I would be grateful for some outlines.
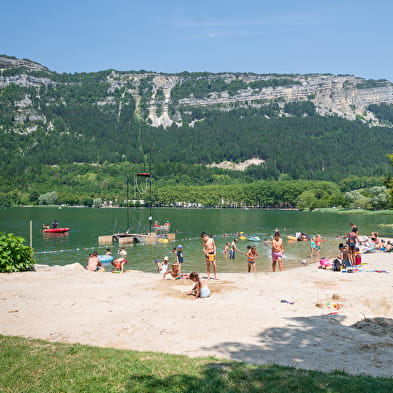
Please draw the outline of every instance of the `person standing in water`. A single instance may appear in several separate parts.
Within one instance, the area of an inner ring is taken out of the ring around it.
[[[276,270],[276,265],[278,261],[279,270],[281,273],[282,269],[282,259],[284,252],[283,242],[279,232],[277,230],[274,235],[274,237],[272,241],[272,251],[271,256],[272,254],[272,271],[275,272]]]
[[[256,246],[251,246],[253,247],[250,247],[246,254],[248,259],[248,273],[250,273],[251,269],[252,269],[255,274],[256,272],[256,259],[257,259],[259,255],[256,249]]]
[[[227,242],[226,243],[223,250],[223,254],[226,258],[228,256],[229,246],[230,244],[231,243]]]
[[[240,251],[237,246],[238,239],[236,237],[232,242],[230,246],[229,253],[229,258],[230,260],[234,260],[235,259],[236,251],[240,252]]]
[[[208,236],[206,232],[202,232],[201,234],[202,244],[202,250],[204,253],[206,258],[206,262],[208,279],[210,279],[210,264],[212,264],[213,268],[214,275],[214,279],[217,279],[216,274],[217,276],[216,257],[216,247],[215,242],[213,238]]]

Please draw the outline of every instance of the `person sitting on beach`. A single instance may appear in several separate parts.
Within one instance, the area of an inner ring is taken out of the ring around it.
[[[385,242],[382,238],[380,242],[379,250],[384,251],[386,250]]]
[[[86,269],[93,272],[100,270],[103,266],[101,262],[99,260],[97,251],[94,251],[91,255],[90,253],[88,260]]]
[[[393,245],[392,245],[390,240],[389,239],[386,243],[384,252],[385,251],[386,252],[391,252],[393,249]]]
[[[339,253],[338,258],[341,258],[339,259],[344,260],[344,253],[345,247],[343,243],[339,243],[338,247]]]
[[[166,271],[163,275],[163,279],[165,280],[167,275],[170,274],[174,279],[180,278],[180,273],[179,264],[177,263],[173,263],[172,266],[171,270]]]
[[[195,283],[188,295],[194,295],[196,299],[197,298],[205,298],[210,296],[210,290],[208,287],[207,281],[204,280],[199,277],[198,273],[194,272],[193,272],[189,274],[189,279],[191,280]]]
[[[248,273],[250,273],[252,267],[254,273],[256,273],[256,259],[257,259],[259,255],[256,249],[256,246],[252,246],[248,251],[246,255],[247,255],[248,261]]]
[[[363,238],[361,242],[359,247],[361,252],[363,253],[367,253],[374,252],[375,250],[375,245],[368,240],[370,239],[366,236],[363,236]]]
[[[166,255],[161,263],[160,260],[156,260],[155,262],[157,266],[157,269],[159,273],[166,273],[168,269],[169,264],[168,266],[169,257],[167,256]]]
[[[374,245],[375,243],[375,248],[378,249],[380,248],[380,239],[378,235],[378,232],[372,232],[371,235],[371,241]]]

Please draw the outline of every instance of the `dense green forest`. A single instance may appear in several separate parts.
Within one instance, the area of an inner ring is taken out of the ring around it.
[[[234,78],[229,82],[203,74],[192,80],[186,72],[182,83],[172,89],[170,111],[179,113],[183,122],[164,127],[150,127],[146,114],[154,87],[152,74],[128,73],[118,88],[110,84],[112,70],[93,73],[60,74],[17,67],[0,71],[0,82],[23,75],[30,83],[6,83],[0,90],[0,205],[39,203],[39,196],[55,191],[58,203],[91,205],[95,199],[123,201],[124,179],[147,168],[152,171],[155,194],[151,203],[171,205],[176,202],[199,203],[208,206],[218,205],[289,206],[305,206],[300,194],[310,191],[309,206],[350,205],[354,201],[344,197],[345,193],[385,186],[390,189],[391,165],[387,156],[393,151],[392,127],[393,111],[391,104],[371,105],[367,109],[385,123],[386,127],[372,127],[360,120],[350,121],[334,115],[319,116],[313,101],[263,102],[258,105],[234,105],[230,107],[177,105],[179,98],[206,96],[212,91],[227,91],[230,96],[242,89],[295,85],[300,83],[289,76],[246,82]],[[264,160],[260,165],[249,166],[245,171],[238,171],[210,168],[205,165],[226,161],[238,163],[252,158]],[[376,204],[371,202],[373,193],[362,191],[362,204],[375,209]],[[164,93],[162,87],[154,92],[157,99],[164,100]],[[247,195],[250,188],[255,195],[250,199]],[[291,190],[286,193],[282,190],[284,186]],[[141,97],[137,102],[135,90]]]
[[[381,127],[373,132],[359,121],[350,121],[335,117],[323,117],[316,115],[281,118],[265,118],[265,109],[239,109],[228,112],[195,110],[195,118],[204,117],[205,121],[196,123],[194,127],[153,128],[125,116],[117,121],[114,115],[104,113],[95,106],[86,103],[43,109],[45,116],[55,124],[56,132],[39,127],[34,133],[26,134],[4,132],[0,133],[0,143],[3,159],[0,163],[2,176],[9,177],[23,173],[30,167],[71,163],[113,163],[122,162],[143,163],[147,154],[153,153],[155,163],[168,164],[168,172],[172,168],[171,164],[177,162],[191,165],[227,161],[239,162],[255,157],[265,160],[265,164],[249,169],[248,174],[256,180],[265,179],[279,179],[284,173],[292,179],[309,179],[337,181],[351,175],[366,176],[387,176],[390,172],[390,165],[387,156],[393,149],[392,128]],[[295,111],[292,104],[288,110]]]

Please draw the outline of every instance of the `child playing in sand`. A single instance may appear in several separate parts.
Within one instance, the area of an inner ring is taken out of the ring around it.
[[[257,259],[259,255],[257,251],[255,246],[253,246],[247,251],[248,265],[248,272],[250,272],[252,267],[254,273],[256,273],[256,259]]]
[[[196,299],[197,298],[202,298],[209,297],[210,295],[210,291],[208,287],[207,281],[204,280],[199,277],[198,273],[194,272],[192,272],[189,276],[190,279],[195,283],[193,287],[189,293],[189,295],[194,295]]]
[[[172,266],[171,270],[166,271],[163,275],[163,279],[165,280],[167,275],[170,274],[174,279],[180,278],[180,271],[179,264],[177,263],[173,263]]]

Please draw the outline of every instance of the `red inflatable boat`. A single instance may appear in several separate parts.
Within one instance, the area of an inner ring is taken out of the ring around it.
[[[51,229],[46,229],[42,232],[47,233],[61,233],[70,231],[70,228],[53,228]]]

